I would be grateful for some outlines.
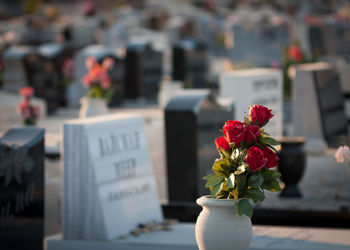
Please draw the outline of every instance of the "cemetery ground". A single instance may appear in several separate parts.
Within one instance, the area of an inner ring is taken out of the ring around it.
[[[258,204],[255,208],[252,224],[299,226],[349,228],[350,214],[350,170],[350,166],[337,163],[333,155],[335,149],[329,149],[324,154],[307,154],[305,173],[299,185],[303,195],[301,198],[281,198],[278,193],[265,192],[266,198],[262,204]],[[45,234],[50,235],[61,232],[61,210],[62,164],[56,152],[60,147],[60,129],[65,119],[72,119],[78,116],[77,110],[61,110],[56,115],[40,120],[38,126],[46,129],[45,142],[46,146],[45,173]],[[166,210],[168,199],[167,195],[166,164],[164,153],[165,148],[163,111],[151,108],[142,111],[132,108],[130,109],[113,109],[112,112],[141,112],[145,117],[145,128],[158,190],[159,199],[163,206],[165,217],[174,218],[175,214],[180,221],[194,222],[201,209],[193,202],[192,213],[182,213],[181,209]],[[3,134],[13,124],[1,124],[0,130]]]

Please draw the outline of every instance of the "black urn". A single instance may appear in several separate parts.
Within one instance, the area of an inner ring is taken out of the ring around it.
[[[285,186],[280,195],[282,197],[295,198],[299,198],[303,196],[298,186],[298,184],[302,178],[306,167],[306,155],[304,150],[305,138],[303,137],[282,137],[279,141],[281,144],[281,150],[279,154],[279,158],[280,158],[278,166],[279,171],[281,174],[281,180],[284,182]]]

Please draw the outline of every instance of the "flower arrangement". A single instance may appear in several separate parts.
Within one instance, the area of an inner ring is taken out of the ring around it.
[[[244,122],[228,120],[223,127],[223,135],[215,140],[216,145],[221,158],[215,160],[212,169],[214,173],[204,177],[206,180],[206,185],[210,190],[211,197],[219,199],[234,199],[234,206],[238,217],[244,214],[251,217],[253,212],[253,208],[250,201],[256,203],[265,200],[264,190],[277,191],[281,190],[278,179],[281,175],[278,171],[271,169],[278,165],[279,160],[275,146],[281,145],[277,141],[270,136],[264,131],[264,127],[273,116],[270,109],[256,104],[249,107],[249,115],[244,117]]]
[[[30,101],[34,94],[34,89],[31,87],[25,87],[20,89],[19,94],[22,96],[23,100],[19,103],[18,108],[19,112],[22,116],[24,125],[35,125],[40,112],[40,107],[36,105],[31,105]]]
[[[112,94],[111,89],[111,80],[108,74],[108,70],[112,68],[114,64],[114,60],[108,57],[103,60],[102,64],[99,64],[94,57],[88,57],[86,60],[86,66],[89,70],[88,74],[84,76],[82,80],[84,87],[89,88],[87,96],[93,98],[103,98],[110,99]]]

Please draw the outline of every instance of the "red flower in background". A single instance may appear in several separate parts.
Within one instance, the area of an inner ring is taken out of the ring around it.
[[[114,60],[111,58],[105,58],[102,63],[101,65],[98,63],[94,57],[88,57],[86,60],[86,65],[89,70],[88,74],[84,76],[82,80],[83,84],[86,88],[89,88],[96,85],[100,87],[104,90],[106,90],[110,88],[111,82],[110,78],[108,74],[108,70],[112,68],[114,64]]]
[[[19,91],[19,93],[23,98],[27,99],[31,99],[29,98],[33,97],[34,93],[34,89],[31,87],[23,87],[25,88],[21,88]]]
[[[297,45],[293,44],[289,46],[288,53],[289,58],[297,62],[301,62],[303,59],[303,55],[300,49]]]

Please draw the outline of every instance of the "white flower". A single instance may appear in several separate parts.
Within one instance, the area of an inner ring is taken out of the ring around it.
[[[339,163],[343,163],[345,161],[349,161],[350,159],[350,148],[347,146],[340,146],[336,151],[334,154],[334,158],[335,157],[337,162]]]

